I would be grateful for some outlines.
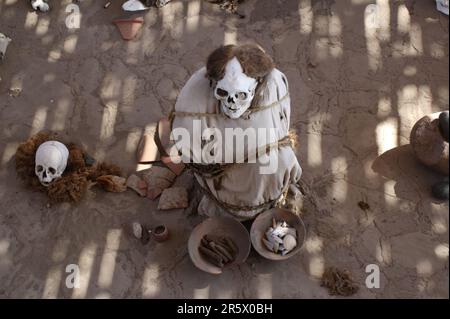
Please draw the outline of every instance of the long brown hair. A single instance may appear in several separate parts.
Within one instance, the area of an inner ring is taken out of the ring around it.
[[[257,79],[258,83],[253,101],[251,107],[258,105],[259,103],[261,92],[265,87],[267,75],[276,67],[272,59],[259,45],[253,44],[245,44],[240,46],[230,45],[222,46],[212,52],[208,58],[206,68],[207,66],[207,77],[212,81],[216,82],[221,80],[224,76],[227,63],[232,59],[236,57],[241,65],[245,74],[250,77]]]

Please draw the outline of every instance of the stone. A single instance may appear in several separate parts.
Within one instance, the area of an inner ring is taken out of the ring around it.
[[[167,210],[174,209],[187,208],[189,204],[188,195],[187,190],[183,187],[171,187],[173,188],[168,188],[163,191],[160,198],[158,206],[158,210]]]
[[[140,223],[135,222],[131,224],[133,225],[132,226],[133,234],[137,239],[142,239],[143,229]]]
[[[439,116],[440,113],[434,113],[421,118],[414,126],[410,135],[410,143],[415,155],[420,162],[438,172],[447,176],[449,175],[449,167],[448,163],[449,159],[449,143],[445,141],[440,131]]]
[[[448,179],[437,183],[433,185],[432,189],[432,193],[435,198],[441,200],[448,200],[449,198],[449,183]]]

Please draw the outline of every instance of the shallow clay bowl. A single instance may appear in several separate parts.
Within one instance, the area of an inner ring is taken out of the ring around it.
[[[190,257],[195,266],[201,270],[213,274],[221,274],[224,269],[231,266],[245,262],[249,254],[251,246],[249,233],[245,227],[238,221],[232,218],[226,217],[213,217],[205,220],[194,228],[190,236],[188,244],[188,249]],[[198,248],[200,245],[201,240],[206,234],[211,234],[221,236],[229,236],[239,248],[238,255],[234,261],[226,265],[223,269],[212,264],[203,258],[200,254]]]
[[[306,229],[304,224],[300,217],[289,211],[279,208],[273,208],[259,215],[252,224],[250,235],[252,244],[255,250],[262,256],[267,259],[276,261],[288,259],[298,253],[304,244],[306,237]],[[272,220],[274,217],[276,221],[285,221],[292,227],[296,229],[297,233],[297,246],[290,252],[284,256],[272,252],[266,248],[262,240],[264,237],[267,230],[272,224]]]

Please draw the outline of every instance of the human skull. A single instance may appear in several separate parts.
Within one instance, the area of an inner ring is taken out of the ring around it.
[[[40,0],[31,0],[31,4],[34,10],[39,10],[43,12],[45,12],[49,11],[50,8],[48,4],[46,2],[48,1]]]
[[[255,91],[258,84],[256,79],[249,77],[245,74],[241,65],[236,57],[228,62],[225,68],[225,74],[223,78],[217,82],[214,93],[216,98],[220,101],[223,113],[230,118],[236,119],[243,115],[249,108],[255,95]]]
[[[43,186],[49,186],[51,182],[60,177],[61,177],[67,165],[68,158],[69,154],[67,147],[63,144],[59,142],[55,141],[49,141],[40,145],[36,153],[35,158],[35,173]]]

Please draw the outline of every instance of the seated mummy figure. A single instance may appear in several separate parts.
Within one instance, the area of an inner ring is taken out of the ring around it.
[[[221,47],[210,54],[206,66],[195,72],[182,89],[171,116],[172,122],[172,138],[177,152],[188,167],[192,169],[204,195],[200,202],[198,212],[209,216],[216,215],[232,216],[240,220],[254,219],[258,213],[280,204],[287,192],[297,185],[303,171],[291,146],[290,121],[290,103],[288,82],[284,74],[275,68],[273,60],[261,47],[251,44],[238,46],[230,45]]]

